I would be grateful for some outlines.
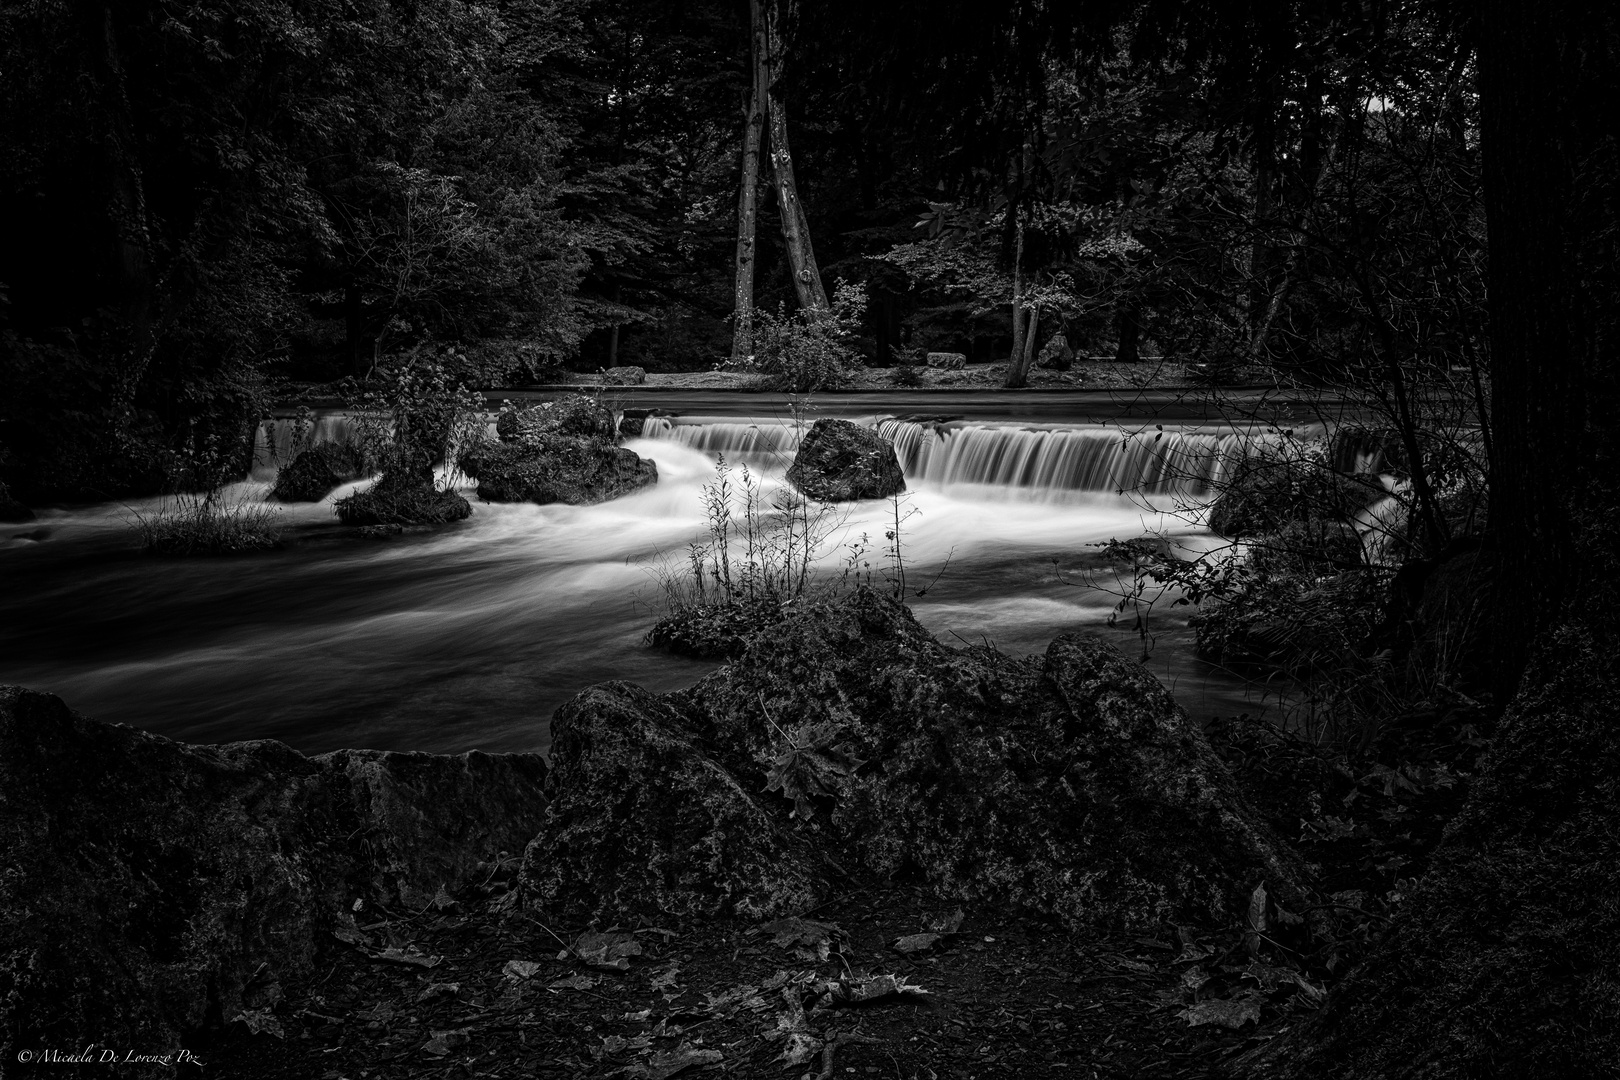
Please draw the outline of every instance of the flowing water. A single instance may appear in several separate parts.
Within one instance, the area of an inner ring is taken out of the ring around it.
[[[0,681],[57,693],[86,715],[200,743],[274,737],[310,753],[344,747],[448,751],[544,750],[551,712],[585,685],[622,678],[662,691],[691,683],[715,665],[663,655],[641,644],[660,597],[653,569],[684,564],[687,544],[703,536],[702,486],[713,477],[716,454],[750,466],[769,496],[797,442],[796,430],[777,419],[654,419],[628,447],[658,463],[660,482],[651,489],[592,508],[473,502],[473,517],[452,527],[367,541],[332,528],[331,501],[366,483],[349,484],[321,503],[281,508],[293,544],[281,551],[213,559],[163,560],[142,555],[130,519],[157,510],[158,500],[43,511],[38,522],[0,532]],[[1086,424],[917,423],[868,417],[896,445],[910,482],[901,531],[908,583],[928,590],[910,601],[920,621],[946,641],[990,642],[1009,654],[1037,652],[1062,631],[1087,628],[1111,635],[1127,651],[1141,650],[1129,613],[1110,623],[1121,584],[1088,544],[1155,533],[1190,552],[1216,543],[1200,523],[1200,501],[1242,448],[1232,429],[1148,425],[1140,431]],[[1149,663],[1197,718],[1261,708],[1239,681],[1192,658],[1184,613],[1164,600],[1149,623],[1158,638]],[[875,501],[842,508],[824,560],[833,572],[864,534],[877,572],[894,507]],[[262,500],[274,469],[263,464],[228,497]],[[344,422],[334,416],[316,428],[316,438],[342,438]],[[282,424],[261,449],[290,437]]]

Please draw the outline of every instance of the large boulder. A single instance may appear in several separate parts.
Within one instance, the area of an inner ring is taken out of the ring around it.
[[[606,918],[632,913],[670,917],[737,915],[756,918],[807,908],[816,894],[814,864],[803,843],[734,775],[720,765],[668,703],[638,686],[617,682],[589,688],[558,710],[552,720],[553,797],[544,825],[526,851],[520,878],[528,903],[549,911]]]
[[[353,526],[436,525],[464,519],[471,515],[471,507],[465,498],[453,491],[439,489],[432,480],[413,475],[403,478],[394,473],[384,473],[370,489],[353,494],[337,502],[333,509],[344,524]]]
[[[1166,921],[1230,922],[1260,882],[1285,904],[1298,904],[1305,875],[1301,862],[1251,813],[1198,729],[1148,671],[1099,640],[1066,634],[1041,657],[1015,658],[986,649],[955,650],[938,642],[896,601],[864,588],[843,601],[789,612],[769,633],[754,635],[739,659],[687,690],[659,698],[622,684],[592,689],[559,712],[554,730],[554,802],[547,825],[525,858],[537,903],[590,908],[600,918],[657,910],[787,911],[813,887],[815,867],[832,862],[853,872],[919,876],[941,893],[965,900],[1018,903],[1056,915],[1070,926],[1148,926]],[[645,859],[675,871],[643,872]],[[622,843],[633,855],[609,865]]]
[[[277,473],[271,497],[283,502],[318,502],[341,484],[366,474],[365,463],[357,448],[345,443],[322,443],[304,450]]]
[[[613,440],[616,434],[613,413],[594,398],[583,395],[574,394],[523,409],[506,409],[501,412],[496,421],[497,434],[503,442],[520,442],[527,439],[547,435],[575,436]]]
[[[584,505],[607,501],[657,483],[656,463],[602,439],[540,433],[515,441],[484,445],[464,456],[460,467],[478,481],[477,494],[485,500],[497,502],[528,501],[541,504],[560,503]]]
[[[311,759],[271,740],[206,747],[177,743],[127,726],[102,724],[73,715],[57,697],[4,686],[0,691],[0,972],[0,1050],[11,1061],[18,1047],[103,1045],[145,1047],[185,1045],[184,1034],[247,1012],[272,1010],[287,985],[309,978],[318,942],[334,929],[353,935],[355,904],[419,909],[482,881],[484,860],[523,848],[543,820],[545,765],[538,755],[430,755],[348,750]]]
[[[788,481],[810,498],[829,503],[889,497],[906,491],[905,478],[892,444],[873,430],[844,420],[819,419],[803,438],[793,462],[786,474]]]

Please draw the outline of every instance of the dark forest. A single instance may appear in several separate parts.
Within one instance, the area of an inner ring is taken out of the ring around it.
[[[360,1078],[541,1076],[1465,1078],[1620,1077],[1620,648],[1614,519],[1620,511],[1620,9],[1568,0],[1089,1],[515,0],[0,0],[0,1075]]]

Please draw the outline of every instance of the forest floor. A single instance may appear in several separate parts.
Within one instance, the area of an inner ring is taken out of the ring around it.
[[[234,1023],[214,1045],[197,1050],[213,1075],[249,1080],[387,1080],[424,1076],[465,1078],[742,1076],[782,1078],[868,1076],[913,1080],[987,1077],[1207,1077],[1234,1055],[1280,1033],[1311,1007],[1302,994],[1265,997],[1255,985],[1242,999],[1260,1009],[1240,1031],[1182,1014],[1210,981],[1235,987],[1249,965],[1235,933],[1227,943],[1126,935],[1076,937],[1047,920],[997,908],[956,910],[919,889],[875,885],[849,892],[803,918],[756,926],[729,921],[676,932],[651,925],[583,938],[581,927],[543,926],[527,917],[445,909],[415,913],[378,912],[364,929],[381,948],[363,949],[331,940],[313,990],[288,1002],[280,1036]],[[927,948],[906,954],[895,943],[942,921],[961,924]]]

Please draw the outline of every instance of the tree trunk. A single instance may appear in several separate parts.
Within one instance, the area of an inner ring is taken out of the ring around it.
[[[769,90],[769,49],[767,31],[760,0],[751,0],[750,9],[753,77],[743,136],[742,169],[738,208],[738,235],[735,260],[735,278],[734,331],[732,362],[741,363],[753,354],[753,305],[756,247],[757,200],[759,161]]]
[[[1023,300],[1022,258],[1023,252],[1023,226],[1019,222],[1015,227],[1012,303],[1012,345],[1007,373],[1004,383],[1004,388],[1021,388],[1027,384],[1027,367],[1025,363],[1026,345],[1026,310]],[[1017,215],[1017,205],[1015,201],[1011,205],[1011,213]]]
[[[1580,148],[1572,144],[1572,103],[1565,99],[1565,70],[1574,44],[1565,37],[1574,30],[1547,7],[1501,0],[1486,6],[1480,61],[1484,195],[1489,234],[1491,425],[1495,454],[1490,480],[1489,534],[1500,562],[1495,599],[1494,660],[1503,701],[1525,666],[1532,637],[1555,615],[1566,593],[1573,558],[1570,501],[1577,472],[1585,462],[1582,360],[1572,333],[1571,284],[1566,275],[1572,252],[1565,217],[1573,197],[1571,167]]]
[[[1136,304],[1128,303],[1120,307],[1118,315],[1118,345],[1115,358],[1116,362],[1135,363],[1139,361],[1140,311]]]
[[[133,410],[134,399],[155,345],[157,289],[141,166],[136,153],[134,127],[116,35],[112,6],[91,3],[83,9],[83,25],[91,83],[98,100],[105,128],[101,135],[117,309],[127,340],[114,391],[114,409],[123,418]]]
[[[782,226],[796,292],[801,306],[806,311],[826,311],[828,303],[813,250],[809,229],[797,189],[788,137],[786,112],[780,100],[771,90],[780,71],[779,56],[780,40],[774,29],[774,13],[767,16],[769,52],[767,96],[770,139],[770,155],[779,203]]]

